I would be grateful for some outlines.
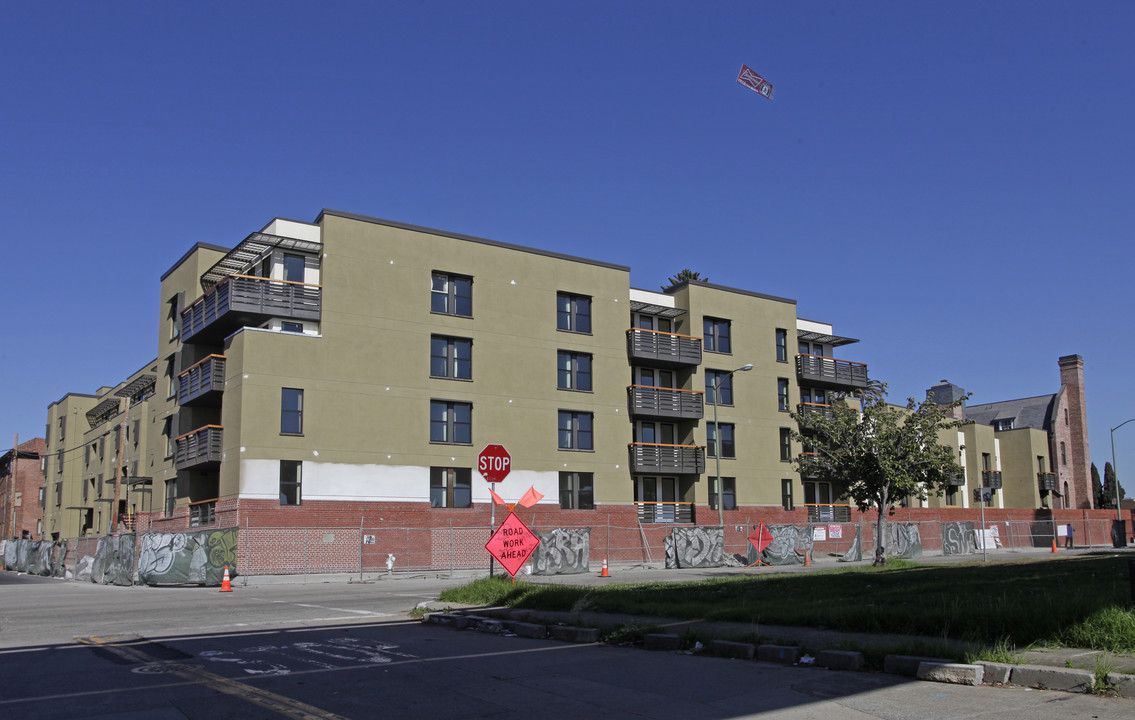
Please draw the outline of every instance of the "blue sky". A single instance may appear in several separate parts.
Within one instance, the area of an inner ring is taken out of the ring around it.
[[[609,2],[383,2],[5,3],[0,40],[0,195],[3,199],[5,263],[0,298],[7,326],[0,356],[6,399],[0,439],[42,435],[47,405],[70,391],[89,393],[120,380],[156,355],[159,276],[198,240],[231,246],[275,216],[311,221],[325,207],[631,265],[634,286],[655,290],[673,273],[690,266],[717,283],[798,299],[798,314],[863,340],[840,353],[889,383],[895,402],[947,379],[973,392],[975,403],[1052,393],[1059,387],[1058,356],[1078,353],[1084,358],[1092,459],[1100,469],[1111,458],[1109,429],[1134,416],[1131,248],[1135,194],[1134,4],[1129,2]],[[1115,433],[1119,470],[1135,495],[1134,422]],[[743,62],[777,87],[773,102],[734,83]]]

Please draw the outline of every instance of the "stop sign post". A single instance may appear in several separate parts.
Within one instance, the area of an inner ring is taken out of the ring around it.
[[[503,445],[495,444],[488,444],[481,452],[478,457],[478,470],[487,482],[496,483],[503,481],[511,469],[511,456]]]

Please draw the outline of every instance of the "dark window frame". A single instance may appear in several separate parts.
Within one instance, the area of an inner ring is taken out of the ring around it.
[[[474,505],[472,498],[472,477],[470,468],[454,467],[430,466],[430,509],[472,509]]]
[[[564,350],[557,350],[557,389],[578,392],[593,392],[593,357],[592,353],[587,353]],[[580,365],[582,360],[586,361],[586,369],[581,369]],[[580,380],[585,380],[586,387],[581,386],[585,383]],[[564,367],[566,359],[566,368]]]
[[[299,388],[293,388],[283,387],[281,391],[280,434],[290,436],[303,436],[304,390]]]
[[[576,472],[560,471],[559,476],[559,492],[561,509],[570,510],[574,509],[583,510],[593,510],[595,506],[594,501],[594,473],[586,472]]]
[[[434,378],[467,381],[472,381],[471,358],[473,340],[468,338],[444,335],[431,335],[430,344],[430,377]],[[459,350],[465,349],[464,358]],[[438,354],[439,348],[444,354]]]
[[[778,328],[775,331],[775,349],[776,347],[775,357],[776,361],[785,363],[789,362],[788,343],[788,334],[786,329]]]
[[[280,505],[289,507],[302,505],[302,469],[303,461],[280,459],[279,491],[280,497]]]
[[[779,450],[781,462],[791,462],[791,429],[782,426],[779,430]]]
[[[431,399],[430,404],[430,444],[459,445],[472,445],[471,418],[473,405],[471,402]],[[436,412],[439,408],[442,412],[441,418],[435,418]],[[464,413],[464,417],[459,417],[458,412]]]
[[[736,491],[736,478],[729,476],[710,476],[709,491],[709,503],[710,509],[717,510],[717,481],[720,480],[723,491],[723,510],[737,510]]]
[[[715,427],[719,429],[722,437],[722,459],[736,459],[736,428],[734,423],[727,423],[723,422],[717,423],[709,422],[706,426],[706,458],[717,458],[717,443]]]
[[[594,451],[594,413],[587,411],[577,411],[560,409],[558,413],[557,434],[558,450],[589,452]],[[581,421],[586,419],[586,429]]]
[[[794,511],[793,483],[792,479],[784,478],[782,481],[782,508],[786,511]]]
[[[472,317],[472,290],[473,278],[470,276],[440,271],[433,271],[431,275],[431,298],[430,307],[432,313],[460,317]],[[438,288],[438,281],[443,281],[444,287]]]
[[[705,402],[710,405],[727,406],[734,406],[733,379],[734,372],[712,369],[706,369],[705,374]],[[715,383],[718,378],[724,378],[719,388],[715,388]],[[722,401],[718,402],[718,390]]]
[[[703,349],[707,352],[712,352],[722,354],[731,354],[731,321],[727,319],[708,316],[703,316]]]
[[[777,378],[778,404],[778,411],[783,412],[788,412],[790,408],[790,384],[788,378]]]
[[[588,296],[565,292],[558,292],[556,301],[557,321],[557,330],[567,332],[590,335],[592,331],[592,298]]]

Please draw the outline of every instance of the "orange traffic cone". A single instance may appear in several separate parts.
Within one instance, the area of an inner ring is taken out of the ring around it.
[[[608,569],[608,561],[606,555],[603,560],[602,570],[600,576],[603,577],[609,577],[610,575]]]
[[[809,567],[811,566],[811,562],[810,558],[811,554],[810,552],[806,552],[805,555],[804,565],[805,567]]]
[[[1058,552],[1055,537],[1052,541],[1052,544],[1051,553],[1056,553]]]
[[[229,568],[226,564],[224,571],[220,592],[233,592],[230,580]]]

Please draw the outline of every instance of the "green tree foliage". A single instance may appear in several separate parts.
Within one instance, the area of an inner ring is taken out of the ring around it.
[[[668,279],[670,284],[669,286],[662,286],[662,290],[684,282],[697,283],[709,283],[709,277],[702,278],[699,272],[686,268]]]
[[[1091,463],[1090,470],[1093,499],[1093,507],[1098,509],[1106,507],[1105,503],[1106,499],[1104,495],[1103,488],[1098,470],[1094,463]]]
[[[1102,492],[1102,501],[1097,507],[1101,509],[1116,509],[1116,486],[1117,480],[1115,471],[1110,462],[1105,462],[1104,474]],[[1121,485],[1119,485],[1119,497],[1121,501],[1125,496],[1125,491]]]
[[[964,399],[945,405],[935,404],[931,396],[919,404],[911,397],[905,407],[890,405],[883,399],[864,395],[861,412],[843,400],[834,401],[829,415],[810,414],[805,416],[793,415],[804,432],[793,432],[794,439],[804,444],[806,452],[793,463],[802,476],[831,483],[836,493],[855,502],[862,512],[873,506],[878,512],[875,531],[876,544],[874,566],[885,565],[888,557],[888,515],[892,513],[894,503],[906,497],[925,499],[930,495],[941,495],[949,478],[962,472],[954,449],[938,441],[942,431],[960,425],[950,414]]]

